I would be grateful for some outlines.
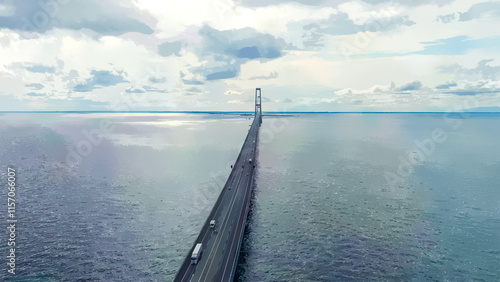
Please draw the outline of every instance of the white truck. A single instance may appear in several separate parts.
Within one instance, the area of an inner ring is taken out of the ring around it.
[[[197,243],[192,253],[191,260],[191,264],[197,264],[198,260],[201,255],[202,249],[202,243]]]

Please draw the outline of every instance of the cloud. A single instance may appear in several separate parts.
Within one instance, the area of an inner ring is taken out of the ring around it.
[[[31,72],[38,73],[54,73],[55,71],[55,67],[51,67],[40,65],[34,65],[32,66],[25,67],[27,68],[25,69]]]
[[[243,102],[237,99],[233,100],[230,100],[226,102],[229,104],[243,104]]]
[[[323,3],[327,1],[325,0],[239,0],[239,4],[250,7],[259,7],[266,6],[283,4],[288,3],[299,3],[305,5],[317,6],[322,4]]]
[[[232,90],[228,90],[224,92],[224,95],[240,95],[244,93],[242,92]]]
[[[202,67],[193,68],[193,72],[198,73],[203,73],[207,80],[216,80],[232,78],[236,77],[239,73],[241,64],[251,60],[266,61],[278,58],[284,55],[284,50],[287,46],[284,40],[273,36],[269,34],[258,33],[255,29],[249,28],[220,31],[206,25],[200,29],[199,34],[202,39],[201,45],[196,51],[199,57],[207,59],[209,62]]]
[[[92,78],[87,79],[85,83],[79,84],[72,89],[77,92],[87,92],[91,91],[100,86],[103,87],[111,86],[115,85],[119,83],[126,82],[121,75],[114,74],[109,71],[98,71],[94,70],[91,72]],[[127,92],[130,93],[132,92]]]
[[[145,93],[145,91],[140,89],[126,89],[125,92],[128,93]]]
[[[456,20],[464,22],[465,21],[469,21],[487,16],[498,18],[500,17],[500,2],[484,2],[475,4],[470,7],[467,11],[463,12],[459,12],[443,15],[437,16],[436,21],[446,23],[450,23]]]
[[[163,43],[158,46],[158,53],[162,56],[166,57],[171,55],[180,56],[179,52],[181,51],[182,46],[182,42],[180,41],[176,41],[172,42],[167,42]]]
[[[381,11],[384,17],[380,16],[379,18],[372,16],[363,24],[356,24],[348,13],[342,12],[331,14],[329,18],[325,20],[316,21],[303,26],[304,33],[303,38],[303,45],[307,47],[315,47],[322,46],[323,36],[326,35],[334,35],[334,36],[355,34],[359,32],[375,32],[388,31],[403,26],[410,26],[415,24],[415,22],[410,20],[408,16],[395,16],[391,10]]]
[[[254,28],[248,28],[220,31],[206,25],[199,30],[199,34],[203,39],[203,49],[200,53],[203,55],[217,54],[234,58],[249,59],[273,59],[282,56],[282,51],[288,46],[283,39],[277,38],[269,34],[258,33]]]
[[[233,78],[237,76],[239,72],[239,69],[229,69],[227,70],[221,71],[217,71],[206,75],[206,80],[211,81],[209,80],[213,80],[224,79]]]
[[[187,85],[203,85],[204,83],[203,81],[192,79],[194,80],[182,79],[183,83]]]
[[[418,81],[413,81],[413,82],[406,84],[396,89],[396,90],[403,91],[413,91],[421,89],[422,85],[423,86],[422,82]]]
[[[485,89],[477,89],[473,90],[461,89],[460,90],[448,91],[444,93],[448,94],[452,94],[462,96],[471,96],[480,94],[499,93],[500,93],[500,89],[495,90]]]
[[[166,77],[158,77],[152,76],[148,78],[148,81],[151,83],[156,84],[161,83],[165,83],[167,81]]]
[[[144,88],[147,92],[158,93],[168,93],[168,91],[163,89],[160,89],[153,87],[145,85]]]
[[[451,13],[453,14],[441,15],[437,16],[436,21],[445,23],[449,23],[457,18],[455,13]]]
[[[457,85],[457,83],[453,82],[449,82],[451,83],[448,83],[436,86],[436,89],[449,89],[453,87],[456,87]]]
[[[65,1],[43,0],[38,1],[24,0],[11,1],[11,7],[6,10],[5,5],[0,6],[0,13],[9,14],[0,18],[0,28],[6,28],[15,30],[30,31],[43,33],[54,28],[64,28],[77,30],[84,29],[88,29],[103,35],[120,35],[129,32],[135,32],[147,34],[152,34],[153,30],[148,26],[135,18],[138,14],[131,8],[118,1],[79,0]]]
[[[254,7],[258,7],[276,5],[284,4],[289,3],[298,3],[303,5],[316,6],[336,6],[342,3],[346,2],[350,2],[350,0],[331,1],[325,0],[237,0],[238,3],[245,6]],[[423,1],[405,0],[399,0],[398,3],[401,4],[405,4],[411,6],[415,5],[419,5],[429,3],[435,3],[441,5],[452,1],[454,0],[427,0]],[[385,3],[393,3],[393,0],[362,0],[363,2],[374,5]]]
[[[0,17],[8,17],[14,15],[16,8],[13,4],[13,0],[8,0],[1,3],[0,4]]]
[[[478,79],[498,81],[500,78],[500,66],[491,66],[488,64],[494,61],[491,59],[486,59],[478,62],[478,63],[476,68],[465,68],[461,65],[457,64],[448,65],[440,67],[441,72],[446,73],[453,73],[459,79],[466,79],[473,80],[471,79],[480,80]]]
[[[26,94],[27,96],[34,97],[44,97],[48,95],[44,93],[42,93],[30,92]]]
[[[38,83],[31,83],[29,84],[25,84],[26,87],[30,87],[32,91],[33,90],[40,90],[44,88],[44,86],[42,84]]]
[[[257,80],[261,79],[264,80],[273,79],[278,77],[278,72],[272,72],[268,75],[250,77],[249,80]]]
[[[500,17],[500,2],[485,2],[481,3],[478,3],[470,7],[469,10],[463,13],[460,13],[459,21],[468,21],[479,18],[486,14],[494,16],[496,18]]]

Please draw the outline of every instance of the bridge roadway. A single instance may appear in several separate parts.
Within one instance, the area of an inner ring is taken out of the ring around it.
[[[259,111],[254,119],[236,162],[224,187],[209,216],[202,228],[198,237],[194,243],[178,272],[174,281],[232,281],[234,276],[245,228],[252,190],[255,165],[256,150],[258,141],[258,135],[261,119]],[[191,255],[197,243],[202,243],[202,252],[197,264],[191,264]],[[210,222],[213,218],[216,223],[215,228],[210,228]]]

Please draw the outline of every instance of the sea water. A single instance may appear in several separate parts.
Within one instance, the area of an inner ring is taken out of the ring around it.
[[[251,121],[248,116],[235,115],[131,113],[41,114],[12,113],[0,115],[0,149],[2,192],[2,216],[0,281],[9,278],[20,281],[98,280],[103,281],[171,281],[188,252],[221,190],[242,145]],[[5,224],[7,217],[7,167],[16,169],[16,275],[8,273],[7,242],[9,234]]]
[[[236,276],[237,281],[357,281],[362,280],[459,281],[463,280],[494,281],[499,279],[500,243],[500,114],[308,114],[264,116],[260,134],[255,191]],[[44,281],[75,280],[148,280],[171,281],[194,242],[230,171],[230,166],[236,159],[251,122],[248,116],[211,114],[121,113],[61,113],[43,114],[0,114],[0,137],[1,177],[6,184],[8,167],[16,168],[16,275],[7,272],[8,229],[4,228],[1,247],[4,269],[0,274],[1,279]],[[1,206],[4,211],[3,225],[7,220],[7,200]]]
[[[347,114],[301,115],[285,117],[266,117],[261,132],[255,197],[238,267],[238,281],[472,281],[499,281],[500,274],[500,114],[461,114]]]

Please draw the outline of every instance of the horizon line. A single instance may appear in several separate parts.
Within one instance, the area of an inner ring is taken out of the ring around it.
[[[394,113],[401,114],[430,113],[434,114],[455,113],[500,113],[500,111],[483,111],[460,110],[456,111],[365,111],[297,111],[275,111],[263,112],[264,115],[265,113],[272,114],[335,114],[352,113],[375,114],[387,114]],[[254,114],[254,111],[0,111],[0,113],[182,113],[205,114]]]

